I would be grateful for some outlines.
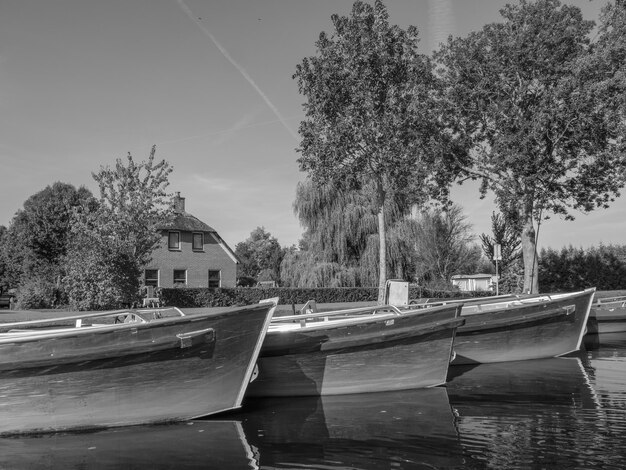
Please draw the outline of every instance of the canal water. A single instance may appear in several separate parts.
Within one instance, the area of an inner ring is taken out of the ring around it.
[[[512,468],[527,469],[626,469],[626,333],[586,338],[585,349],[572,357],[452,368],[447,386],[424,390],[316,398],[248,400],[239,412],[183,424],[116,429],[97,432],[0,439],[0,469],[180,469],[195,468],[218,469],[431,469],[435,468],[502,469]]]

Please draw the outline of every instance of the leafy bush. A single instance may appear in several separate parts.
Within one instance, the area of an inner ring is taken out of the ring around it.
[[[373,302],[377,300],[378,292],[377,287],[333,288],[292,288],[276,287],[274,288],[222,288],[218,289],[198,288],[161,288],[158,294],[161,300],[162,305],[176,306],[182,308],[239,306],[257,303],[263,299],[278,297],[280,304],[303,304],[310,300],[314,300],[319,303]],[[418,286],[410,286],[409,293],[409,299],[425,298],[441,298],[483,296],[490,295],[490,292],[435,291]]]
[[[40,279],[35,279],[26,282],[20,286],[16,293],[16,307],[18,310],[35,309],[41,309],[52,308],[55,306],[57,299],[57,290],[53,284]]]

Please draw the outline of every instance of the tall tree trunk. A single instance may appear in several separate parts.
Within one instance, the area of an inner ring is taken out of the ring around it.
[[[530,208],[526,208],[522,216],[522,230],[521,235],[522,253],[524,268],[524,285],[523,289],[524,293],[538,293],[538,261],[536,258],[536,236],[533,223],[532,208],[530,204]]]
[[[378,222],[379,244],[379,274],[378,297],[378,304],[383,305],[384,301],[386,280],[387,276],[386,273],[386,230],[384,210],[385,194],[381,181],[377,181],[377,186]]]

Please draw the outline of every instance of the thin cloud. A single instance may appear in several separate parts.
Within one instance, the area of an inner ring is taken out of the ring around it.
[[[240,73],[257,92],[276,116],[283,126],[296,141],[298,141],[298,137],[296,133],[290,129],[280,112],[267,96],[259,87],[252,78],[241,65],[237,63],[233,57],[228,52],[217,40],[215,37],[197,17],[182,0],[177,0],[178,5],[182,10],[200,29],[211,41],[216,46],[220,52]]]
[[[207,176],[198,174],[194,174],[191,178],[192,183],[215,193],[228,193],[241,186],[240,182],[235,180],[224,177]]]

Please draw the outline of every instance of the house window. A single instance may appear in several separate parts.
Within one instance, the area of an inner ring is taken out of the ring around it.
[[[193,235],[193,244],[192,246],[194,251],[202,251],[203,249],[204,242],[203,237],[203,233],[201,232],[194,232]]]
[[[144,282],[145,286],[159,287],[159,270],[157,269],[146,269],[144,272]]]
[[[174,270],[173,273],[173,284],[176,285],[186,285],[187,283],[187,271],[185,270]]]
[[[181,249],[180,240],[180,232],[169,232],[168,241],[168,248],[171,250],[179,250]]]
[[[219,270],[209,270],[208,273],[208,287],[211,288],[219,288],[221,285],[221,271]]]

